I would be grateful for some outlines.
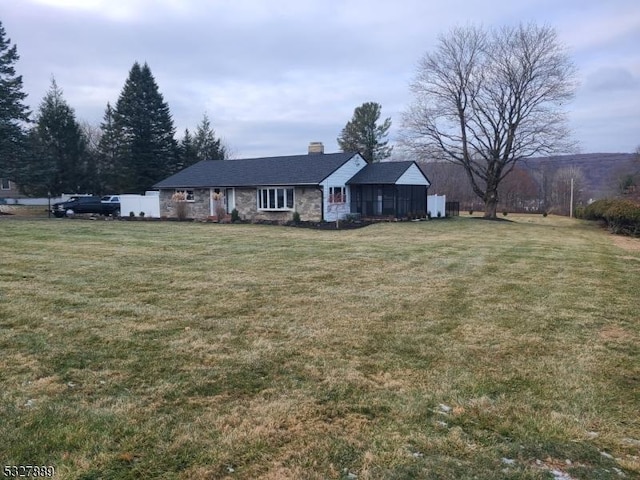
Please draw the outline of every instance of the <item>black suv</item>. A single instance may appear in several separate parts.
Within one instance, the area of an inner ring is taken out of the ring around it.
[[[51,212],[58,218],[69,216],[76,214],[84,214],[88,213],[92,214],[120,216],[120,202],[116,201],[117,197],[110,197],[110,201],[103,201],[101,197],[95,196],[75,196],[64,202],[57,203],[52,206]]]

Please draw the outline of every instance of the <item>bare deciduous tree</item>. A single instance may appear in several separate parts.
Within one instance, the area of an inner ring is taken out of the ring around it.
[[[498,199],[498,185],[521,159],[572,150],[563,106],[573,97],[575,89],[575,68],[552,28],[530,24],[487,30],[477,27],[459,27],[440,37],[437,47],[420,61],[416,78],[410,87],[415,99],[403,118],[403,144],[423,159],[446,160],[463,166],[475,193],[485,203],[485,217],[495,218]]]
[[[516,167],[504,179],[499,186],[500,203],[506,210],[514,212],[531,212],[539,210],[539,187],[532,174],[528,171],[522,168]]]
[[[429,194],[446,195],[448,201],[456,201],[460,203],[461,210],[476,210],[481,209],[481,205],[477,197],[473,191],[467,176],[463,168],[459,165],[454,164],[450,162],[420,162],[424,171],[431,182],[431,186],[429,190]]]
[[[565,215],[571,215],[571,200],[573,196],[573,206],[583,203],[583,197],[586,181],[583,170],[576,166],[569,166],[557,170],[554,175],[552,185],[552,209],[557,213]]]
[[[86,150],[82,162],[82,169],[85,173],[85,177],[87,191],[101,194],[105,193],[103,179],[104,175],[99,152],[99,147],[102,134],[101,128],[86,121],[80,121],[79,124],[86,142]]]

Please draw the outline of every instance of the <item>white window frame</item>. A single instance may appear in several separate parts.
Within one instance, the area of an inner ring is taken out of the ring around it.
[[[295,207],[295,191],[294,187],[259,187],[257,190],[256,202],[257,200],[257,209],[260,211],[294,211]],[[284,199],[282,205],[280,205],[280,198]],[[283,191],[282,196],[279,195],[279,191]],[[289,208],[289,194],[291,200]]]
[[[11,190],[11,184],[9,179],[5,178],[0,178],[0,189],[3,190]]]
[[[174,193],[184,193],[186,196],[186,202],[195,202],[194,190],[192,189],[176,189]]]
[[[330,186],[329,189],[328,204],[330,205],[339,204],[343,204],[347,203],[347,190],[346,186]]]

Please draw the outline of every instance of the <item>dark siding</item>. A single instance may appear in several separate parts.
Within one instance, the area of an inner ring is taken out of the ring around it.
[[[425,215],[427,202],[427,187],[415,185],[351,185],[351,211],[355,213],[359,213],[364,217],[370,217],[389,216],[399,218],[405,217],[409,214]]]

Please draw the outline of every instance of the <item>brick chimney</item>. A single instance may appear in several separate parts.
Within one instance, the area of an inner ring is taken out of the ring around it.
[[[322,142],[310,142],[308,149],[308,154],[324,154],[324,147]]]

